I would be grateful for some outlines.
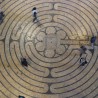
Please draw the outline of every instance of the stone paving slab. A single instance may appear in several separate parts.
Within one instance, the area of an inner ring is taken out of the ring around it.
[[[4,20],[2,24],[0,24],[0,98],[18,98],[19,95],[25,96],[25,98],[98,98],[98,1],[96,0],[0,0],[0,7],[2,11],[3,11],[5,15]],[[80,46],[83,45],[87,48],[86,53],[81,56],[85,57],[88,63],[84,66],[80,66]],[[33,22],[34,17],[32,15],[32,10],[33,6],[37,8],[37,21]],[[28,63],[28,67],[26,68],[21,65],[21,60],[22,56],[26,58]],[[96,36],[96,41],[94,45],[94,51],[91,45],[90,40],[92,36]]]

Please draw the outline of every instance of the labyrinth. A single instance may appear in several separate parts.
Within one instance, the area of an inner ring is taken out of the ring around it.
[[[98,0],[0,0],[0,7],[2,11],[3,11],[5,15],[3,23],[0,26],[0,98],[18,98],[19,95],[23,96],[26,98],[98,98]],[[87,64],[84,66],[80,66],[80,45],[84,45],[87,49],[85,54],[82,55],[87,59]],[[35,6],[37,9],[37,21],[33,22],[32,10]],[[28,63],[28,67],[26,68],[21,65],[21,58],[26,58]],[[96,36],[96,41],[93,50],[91,45],[90,40],[92,36]]]

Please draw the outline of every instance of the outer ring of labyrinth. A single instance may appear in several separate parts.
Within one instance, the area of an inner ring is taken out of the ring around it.
[[[97,50],[97,42],[95,46],[95,50],[93,53],[88,50],[91,48],[89,41],[89,38],[93,35],[97,36],[98,28],[98,4],[97,0],[86,0],[88,1],[82,0],[50,0],[46,1],[42,0],[26,0],[28,1],[22,0],[4,0],[1,4],[1,8],[3,9],[5,14],[4,23],[0,25],[0,48],[1,46],[0,54],[1,58],[0,59],[1,68],[0,73],[1,78],[0,81],[0,96],[6,98],[6,97],[17,98],[18,94],[23,95],[29,98],[33,97],[42,98],[80,98],[78,97],[85,98],[97,98],[98,93],[97,80],[98,80],[97,73],[97,69],[98,69],[97,65],[98,61],[97,59],[98,55]],[[81,44],[85,45],[88,49],[87,53],[85,56],[88,62],[88,63],[83,69],[79,65],[79,48]],[[38,18],[39,22],[33,23],[32,9],[36,5],[38,12]],[[20,63],[20,57],[26,57],[29,63],[29,67],[26,69],[23,68]],[[5,95],[5,91],[7,92]],[[7,85],[3,84],[6,83]]]

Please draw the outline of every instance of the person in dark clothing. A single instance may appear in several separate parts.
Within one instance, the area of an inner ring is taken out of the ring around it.
[[[93,49],[94,49],[94,45],[96,40],[96,36],[91,37],[91,40],[90,41]]]
[[[86,60],[86,58],[80,58],[80,66],[83,66],[88,63]]]
[[[85,54],[87,49],[86,48],[85,46],[81,46],[80,49],[80,56],[81,58],[82,54]]]
[[[0,24],[3,23],[4,17],[5,16],[3,12],[1,10],[0,15]]]
[[[2,16],[2,17],[6,16],[3,14],[5,13],[1,11],[0,13]]]
[[[19,94],[18,98],[26,98],[24,96],[20,96]]]
[[[21,58],[21,62],[22,66],[27,67],[28,67],[28,63],[26,59],[27,58]]]
[[[33,21],[34,23],[36,19],[37,21],[37,11],[35,6],[32,10],[32,14],[34,18]]]

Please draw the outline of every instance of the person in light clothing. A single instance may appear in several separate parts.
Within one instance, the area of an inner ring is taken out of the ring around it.
[[[80,57],[84,54],[86,54],[86,50],[87,50],[85,46],[81,46],[80,49]]]

